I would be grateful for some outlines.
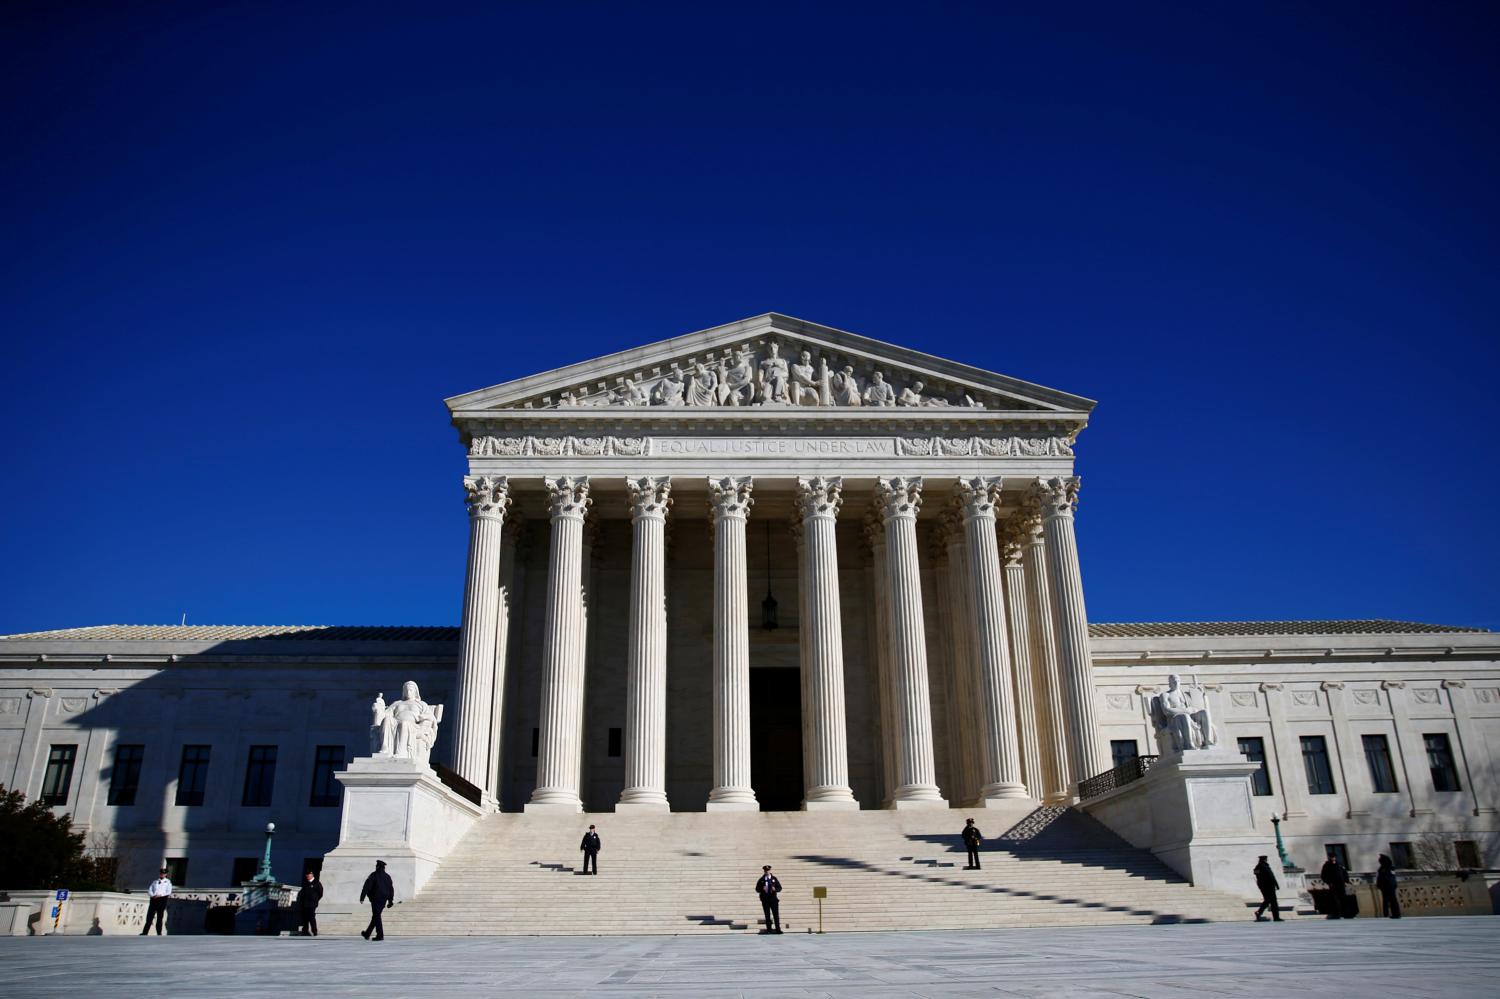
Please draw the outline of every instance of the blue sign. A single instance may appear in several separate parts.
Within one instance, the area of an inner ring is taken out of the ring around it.
[[[59,917],[60,913],[60,906],[55,906],[52,908],[51,915],[55,920]]]
[[[70,892],[66,889],[59,889],[56,893],[56,898],[59,902],[68,900]]]

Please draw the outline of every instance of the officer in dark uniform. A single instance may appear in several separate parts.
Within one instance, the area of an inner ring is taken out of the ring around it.
[[[369,941],[373,932],[376,941],[384,939],[382,916],[384,910],[394,905],[394,888],[392,880],[385,870],[386,865],[385,861],[376,861],[376,869],[367,878],[362,888],[359,901],[363,902],[368,898],[373,913],[369,926],[360,934]]]
[[[973,819],[969,817],[961,834],[962,839],[966,847],[968,855],[968,869],[981,869],[978,853],[979,846],[982,841],[982,836]]]
[[[597,862],[597,856],[601,848],[601,840],[594,825],[590,825],[582,840],[580,848],[584,856],[583,873],[597,875],[598,871]],[[591,864],[593,869],[590,871]]]
[[[762,904],[765,924],[765,933],[782,934],[779,916],[779,896],[782,886],[778,879],[771,873],[772,869],[770,865],[764,865],[762,877],[756,882],[756,891]]]

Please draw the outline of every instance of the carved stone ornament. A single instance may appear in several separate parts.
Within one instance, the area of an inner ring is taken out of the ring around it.
[[[1476,698],[1480,703],[1493,704],[1500,703],[1500,688],[1476,688],[1474,692]]]
[[[1130,703],[1131,699],[1129,695],[1123,694],[1108,694],[1106,697],[1106,704],[1109,709],[1117,711],[1128,711],[1131,705]]]
[[[862,520],[861,529],[863,539],[866,546],[872,551],[878,547],[883,548],[885,541],[884,530],[882,520],[875,505],[871,504]]]
[[[645,518],[665,518],[671,502],[671,477],[640,477],[626,480],[628,499],[633,521]]]
[[[1318,696],[1317,692],[1311,691],[1294,691],[1291,696],[1293,703],[1300,706],[1316,706],[1318,703]]]
[[[522,404],[523,408],[636,407],[845,407],[868,406],[947,407],[981,410],[986,408],[972,387],[952,382],[933,389],[914,372],[900,373],[900,386],[871,359],[845,356],[786,340],[772,339],[720,348],[613,379],[613,383],[576,384]]]
[[[1035,497],[1044,515],[1048,517],[1071,516],[1077,507],[1081,481],[1077,476],[1070,477],[1038,478],[1031,488],[1031,495]]]
[[[476,436],[471,439],[469,455],[473,457],[641,457],[650,456],[650,439],[643,437],[625,437],[613,436],[579,437],[575,436],[553,437],[523,436],[513,437]]]
[[[1439,701],[1439,693],[1437,689],[1433,688],[1419,688],[1414,691],[1415,698],[1419,703],[1430,704],[1437,704]]]
[[[429,705],[421,699],[418,686],[413,680],[403,683],[401,699],[387,705],[381,692],[371,706],[371,754],[377,757],[405,759],[424,767],[429,767],[430,753],[436,741],[438,727],[442,720],[443,705]]]
[[[483,476],[466,476],[463,481],[466,494],[465,501],[471,516],[497,518],[502,517],[510,503],[508,481],[505,477]]]
[[[877,479],[877,499],[883,520],[887,521],[899,517],[916,518],[921,506],[923,480],[919,477],[891,477]]]
[[[544,482],[548,493],[550,516],[554,518],[564,517],[583,518],[592,502],[589,492],[589,479],[585,477],[562,476],[554,478],[546,478]]]
[[[708,479],[710,505],[715,518],[746,518],[753,503],[752,493],[753,483],[751,477],[727,477]]]
[[[1006,457],[1023,458],[1046,457],[1073,457],[1074,453],[1071,440],[1064,437],[1033,438],[1014,436],[992,438],[975,436],[959,437],[930,436],[926,437],[898,437],[896,443],[897,456],[932,457]]]
[[[1353,693],[1353,698],[1356,703],[1366,705],[1378,705],[1380,700],[1379,695],[1379,691],[1371,689],[1356,689]]]
[[[1000,477],[984,477],[977,476],[968,478],[960,477],[957,483],[957,494],[962,505],[963,515],[966,520],[978,518],[994,518],[996,506],[1001,496],[1003,481]]]
[[[796,498],[799,515],[803,520],[816,516],[835,518],[842,504],[842,490],[843,480],[839,477],[815,477],[810,479],[798,478]]]
[[[0,715],[15,714],[19,714],[20,711],[21,699],[17,697],[8,697],[4,698],[0,698]]]
[[[1023,560],[1023,550],[1030,537],[1030,532],[1026,525],[1024,517],[1019,513],[1015,513],[999,523],[998,534],[1002,563],[1008,567],[1021,565]]]
[[[1242,691],[1231,693],[1232,703],[1236,706],[1254,708],[1257,704],[1257,696],[1255,692],[1251,691]]]
[[[1218,737],[1206,695],[1201,689],[1182,687],[1178,674],[1168,676],[1168,689],[1151,697],[1149,704],[1150,714],[1161,754],[1169,755],[1192,750],[1212,748],[1218,744]]]

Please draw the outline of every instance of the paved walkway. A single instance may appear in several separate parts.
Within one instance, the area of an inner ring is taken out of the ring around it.
[[[381,945],[354,939],[191,937],[0,938],[0,995],[7,997],[170,997],[174,999],[287,996],[468,999],[477,996],[598,997],[910,997],[1008,996],[1255,997],[1299,995],[1378,997],[1500,996],[1500,917],[1338,921],[1303,919],[1278,925],[1245,923],[1052,929],[768,936],[584,938],[390,938]]]

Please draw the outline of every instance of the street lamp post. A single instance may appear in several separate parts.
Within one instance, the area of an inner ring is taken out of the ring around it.
[[[273,837],[275,830],[275,822],[268,822],[265,831],[265,842],[263,856],[258,870],[253,880],[257,882],[268,883],[274,882],[271,864],[271,854]]]
[[[1281,818],[1272,815],[1271,821],[1275,832],[1276,846],[1284,872],[1301,871],[1291,860],[1284,845],[1280,828]]]

